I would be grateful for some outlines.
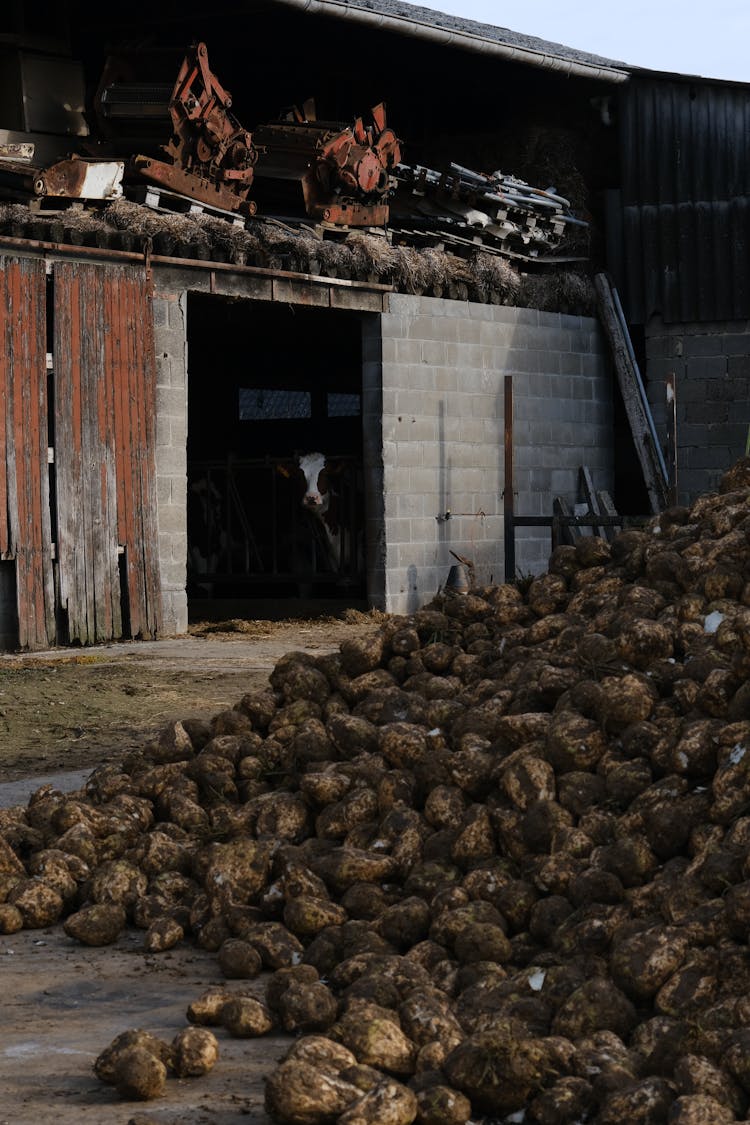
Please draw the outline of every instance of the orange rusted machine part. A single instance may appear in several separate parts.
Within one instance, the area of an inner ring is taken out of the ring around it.
[[[301,186],[306,215],[318,221],[335,225],[362,226],[382,226],[389,220],[388,199],[395,185],[391,173],[400,160],[400,143],[394,131],[387,126],[385,105],[381,103],[372,110],[372,121],[366,125],[360,116],[351,126],[317,120],[313,101],[307,101],[300,112],[296,107],[279,122],[258,127],[253,134],[260,155],[255,170],[259,189],[261,180],[297,181]]]
[[[255,213],[255,205],[247,199],[253,180],[257,152],[251,135],[231,112],[232,98],[209,68],[206,44],[198,43],[187,51],[170,97],[165,100],[163,87],[152,84],[122,82],[104,83],[97,98],[98,116],[108,134],[121,122],[154,124],[164,120],[165,130],[171,118],[171,136],[167,143],[131,158],[129,176],[151,182],[165,189],[230,212]]]

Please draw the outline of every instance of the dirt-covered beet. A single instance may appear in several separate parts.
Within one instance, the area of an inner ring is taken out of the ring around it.
[[[549,572],[524,585],[476,587],[467,595],[443,593],[432,603],[322,657],[293,651],[278,662],[266,691],[250,695],[208,723],[176,722],[118,766],[96,769],[83,792],[68,796],[44,786],[24,809],[0,810],[0,933],[63,923],[69,938],[94,946],[114,942],[127,925],[139,927],[154,957],[184,939],[214,953],[228,987],[212,987],[186,1009],[191,1026],[170,1047],[141,1032],[129,1032],[97,1059],[98,1075],[134,1100],[160,1095],[167,1074],[204,1074],[216,1059],[214,1036],[256,1037],[281,1028],[297,1037],[284,1060],[269,1070],[265,1097],[270,1116],[287,1125],[460,1125],[479,1116],[549,1125],[575,1122],[707,1125],[743,1119],[750,1103],[750,962],[750,477],[737,470],[690,510],[676,508],[607,542],[590,537],[553,552]],[[266,969],[266,983],[243,984]]]

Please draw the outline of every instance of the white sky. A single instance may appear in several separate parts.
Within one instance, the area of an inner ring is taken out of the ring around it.
[[[628,63],[653,69],[750,82],[750,0],[644,0],[534,0],[529,4],[505,4],[498,0],[423,0],[423,6],[513,30]]]

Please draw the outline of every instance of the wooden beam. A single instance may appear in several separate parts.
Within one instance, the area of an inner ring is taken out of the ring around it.
[[[652,512],[657,513],[669,505],[668,488],[653,433],[653,423],[648,406],[641,391],[640,376],[633,359],[629,340],[626,336],[615,304],[612,287],[607,277],[600,273],[594,279],[600,318],[612,352],[616,372],[637,455],[641,466]]]
[[[588,507],[590,514],[594,516],[601,514],[597,497],[594,487],[590,470],[585,466],[579,466],[579,485],[581,494]],[[592,524],[593,535],[601,535],[601,530],[599,524]]]

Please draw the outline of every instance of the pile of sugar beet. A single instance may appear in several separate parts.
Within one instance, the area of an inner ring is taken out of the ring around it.
[[[121,768],[99,767],[78,796],[43,788],[22,808],[0,813],[0,929],[7,933],[64,919],[66,933],[90,945],[114,941],[127,924],[142,928],[147,950],[162,951],[184,938],[214,952],[227,983],[194,1000],[187,1013],[195,1028],[222,1027],[230,1034],[296,1033],[285,1059],[269,1066],[265,1094],[269,1115],[290,1125],[459,1125],[472,1119],[496,1122],[713,1125],[747,1119],[750,1085],[750,460],[724,475],[719,493],[668,511],[610,542],[591,536],[552,552],[548,573],[520,586],[493,586],[447,597],[322,656],[291,652],[278,661],[265,692],[249,695],[210,722],[187,719],[127,756]],[[244,981],[271,970],[263,1002]]]

